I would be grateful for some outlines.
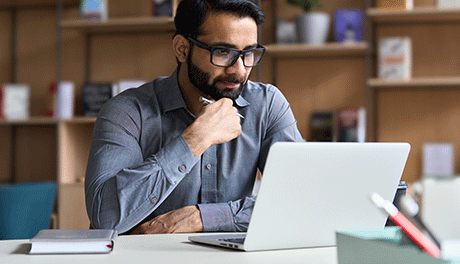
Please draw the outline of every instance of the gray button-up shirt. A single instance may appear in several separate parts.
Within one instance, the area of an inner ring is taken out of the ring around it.
[[[87,168],[85,183],[86,206],[90,221],[95,228],[113,228],[123,233],[156,216],[189,205],[198,205],[203,223],[204,231],[246,231],[255,200],[251,195],[256,175],[257,169],[263,170],[270,145],[277,141],[302,141],[296,122],[288,102],[277,88],[271,85],[248,81],[241,95],[235,101],[238,112],[245,117],[241,119],[242,133],[238,138],[226,143],[212,146],[199,157],[193,155],[181,134],[196,118],[187,108],[177,85],[177,69],[171,77],[161,77],[138,88],[128,90],[111,99],[105,104],[96,121]]]

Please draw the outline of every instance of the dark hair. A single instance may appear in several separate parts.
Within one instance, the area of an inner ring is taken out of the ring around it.
[[[180,35],[196,38],[200,33],[200,28],[209,11],[218,12],[229,12],[241,17],[252,17],[258,26],[264,21],[265,16],[260,7],[250,0],[182,0],[178,6],[174,20],[176,30],[175,35],[181,34]]]

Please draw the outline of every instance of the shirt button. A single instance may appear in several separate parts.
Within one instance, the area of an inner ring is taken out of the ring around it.
[[[181,173],[185,172],[186,168],[183,164],[182,166],[181,166],[178,168],[180,172],[183,172]]]
[[[155,204],[157,202],[157,198],[155,197],[154,197],[149,201],[153,204]]]
[[[206,167],[206,169],[210,170],[212,167],[212,165],[211,164],[207,164]]]

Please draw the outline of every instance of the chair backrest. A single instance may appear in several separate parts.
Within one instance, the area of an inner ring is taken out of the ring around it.
[[[0,184],[0,239],[29,239],[36,235],[40,230],[49,228],[50,224],[51,214],[53,210],[56,193],[56,182],[24,182],[26,183],[6,184]]]

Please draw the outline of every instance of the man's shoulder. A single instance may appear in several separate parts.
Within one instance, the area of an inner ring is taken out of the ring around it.
[[[248,80],[248,82],[245,90],[243,93],[243,97],[246,98],[258,99],[259,100],[267,99],[271,100],[272,99],[278,95],[282,95],[281,91],[275,86],[274,85],[260,82],[256,82]]]

